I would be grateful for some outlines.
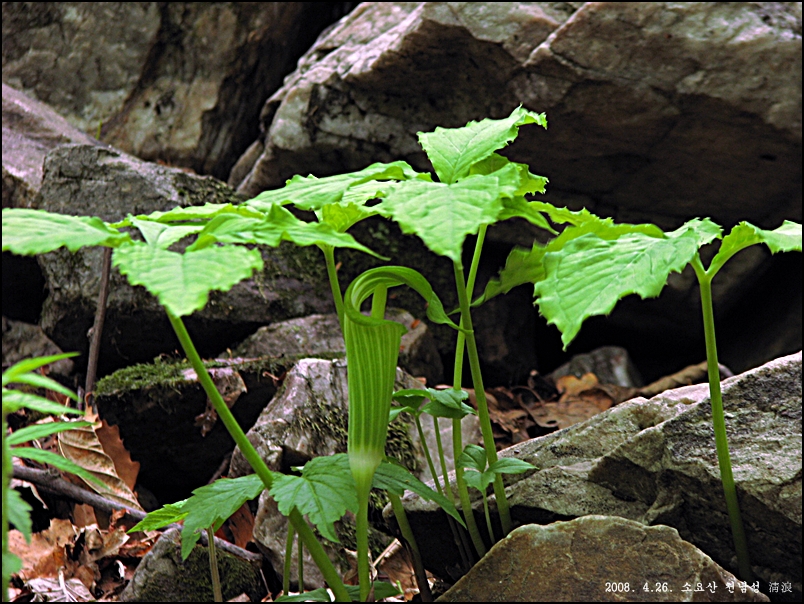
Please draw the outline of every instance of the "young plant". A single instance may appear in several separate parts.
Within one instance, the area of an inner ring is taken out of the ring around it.
[[[2,377],[2,535],[3,548],[2,569],[2,591],[3,601],[8,601],[8,585],[11,575],[22,570],[22,561],[8,550],[8,537],[9,523],[13,523],[30,544],[32,525],[30,516],[31,508],[16,491],[9,486],[13,469],[12,457],[29,459],[48,464],[81,477],[102,487],[102,483],[89,472],[72,462],[57,454],[37,448],[18,446],[27,442],[68,430],[92,426],[91,422],[80,421],[34,424],[17,430],[8,435],[7,415],[23,408],[49,415],[82,414],[77,410],[51,401],[33,393],[7,388],[13,384],[50,390],[77,401],[78,396],[54,380],[35,371],[58,360],[75,356],[79,353],[66,353],[57,355],[23,360],[4,371]]]
[[[513,250],[499,279],[488,284],[482,301],[522,283],[534,283],[534,294],[541,313],[560,330],[565,348],[577,334],[585,318],[609,313],[619,299],[634,293],[644,298],[658,296],[672,272],[680,272],[690,263],[700,284],[713,424],[719,468],[741,577],[747,581],[752,575],[747,545],[733,478],[726,435],[715,336],[711,289],[712,279],[727,261],[739,251],[754,244],[765,243],[773,254],[780,251],[802,251],[802,226],[787,220],[775,230],[764,230],[745,222],[740,223],[723,239],[720,249],[706,270],[699,256],[699,248],[722,237],[722,228],[708,219],[694,219],[666,234],[654,225],[615,225],[609,220],[602,220],[584,211],[577,213],[545,207],[544,211],[556,222],[569,222],[570,226],[546,246],[535,245],[531,251]]]
[[[522,473],[535,468],[532,464],[515,458],[501,458],[489,466],[484,448],[469,443],[458,460],[457,465],[465,469],[474,470],[465,474],[464,478],[468,486],[476,489],[481,492],[488,534],[492,542],[496,540],[494,534],[486,494],[487,488],[494,480],[497,474],[513,474]]]

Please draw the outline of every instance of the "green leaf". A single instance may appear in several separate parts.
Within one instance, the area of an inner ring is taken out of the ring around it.
[[[396,221],[404,234],[416,233],[431,251],[448,257],[460,263],[463,243],[467,235],[477,233],[482,224],[494,224],[504,207],[502,199],[503,195],[513,196],[514,186],[502,184],[496,175],[475,175],[450,185],[414,180],[398,183],[381,203],[375,207],[379,213]]]
[[[212,219],[201,232],[197,241],[188,251],[204,248],[214,241],[225,243],[249,243],[267,245],[275,248],[283,241],[290,241],[299,246],[324,245],[353,248],[378,257],[375,253],[358,242],[350,234],[338,232],[329,224],[302,221],[285,208],[276,205],[271,207],[265,216],[258,218],[242,216],[235,214],[222,214]]]
[[[13,365],[3,372],[2,377],[2,385],[5,386],[10,383],[16,383],[18,378],[44,366],[66,358],[71,358],[79,355],[78,351],[69,353],[62,353],[55,355],[40,357],[36,357],[22,360]],[[76,400],[77,396],[53,380],[53,384],[65,390],[64,394]],[[55,388],[47,386],[51,389],[55,390]]]
[[[114,250],[112,261],[133,285],[141,285],[158,298],[160,303],[176,316],[188,315],[206,305],[210,290],[227,291],[238,282],[251,276],[254,270],[262,270],[263,262],[259,251],[239,246],[210,247],[182,254],[160,249],[141,243],[132,243]]]
[[[448,389],[444,390],[437,390],[428,388],[427,391],[431,402],[424,406],[421,411],[435,417],[444,417],[454,419],[461,419],[467,415],[476,413],[474,409],[461,401],[468,399],[468,393],[463,390]]]
[[[447,498],[431,489],[412,475],[407,469],[399,465],[384,460],[379,466],[374,475],[372,487],[389,491],[400,496],[404,495],[405,490],[410,490],[426,500],[435,502],[447,513],[463,526],[465,525],[454,505]]]
[[[177,207],[165,212],[159,211],[144,215],[137,215],[137,219],[162,223],[183,222],[197,222],[202,224],[219,215],[227,213],[235,213],[239,215],[257,217],[262,216],[261,212],[243,205],[234,205],[230,203],[222,204],[207,203],[202,206]],[[133,226],[130,215],[124,222],[115,225]]]
[[[695,219],[660,239],[641,231],[623,234],[615,239],[604,239],[592,232],[569,240],[561,249],[547,251],[543,258],[545,278],[535,283],[534,290],[541,314],[560,329],[565,348],[576,336],[584,320],[591,316],[608,314],[619,299],[634,293],[644,298],[659,296],[671,272],[680,272],[690,261],[701,246],[720,236],[720,227],[708,220]],[[630,225],[616,225],[622,230]]]
[[[12,413],[22,408],[26,408],[48,414],[82,414],[78,410],[55,403],[43,397],[36,395],[16,390],[3,389],[2,394],[2,407],[4,413]]]
[[[506,261],[505,267],[501,271],[498,278],[489,281],[482,296],[473,302],[473,306],[479,305],[497,295],[506,293],[514,287],[526,283],[536,283],[544,278],[543,258],[547,248],[535,242],[531,251],[521,248],[512,249]]]
[[[49,451],[26,447],[17,447],[10,450],[13,456],[29,459],[54,466],[59,469],[76,475],[88,482],[92,482],[100,487],[106,487],[103,483],[89,472],[68,459]]]
[[[171,504],[167,504],[161,508],[148,513],[144,519],[127,531],[128,533],[132,533],[140,531],[148,531],[157,530],[174,523],[180,522],[187,516],[188,512],[182,509],[187,500],[183,500]]]
[[[18,429],[6,438],[7,443],[12,446],[21,444],[57,433],[69,430],[85,427],[92,426],[94,423],[83,421],[75,421],[73,422],[52,422],[41,424],[35,424]]]
[[[283,188],[264,192],[244,203],[250,207],[267,211],[274,205],[294,204],[298,209],[316,211],[328,204],[341,202],[348,188],[374,180],[403,180],[420,176],[405,161],[397,161],[388,164],[376,163],[356,172],[319,178],[311,175],[306,177],[297,175],[290,179]]]
[[[349,460],[347,454],[336,454],[326,457],[317,457],[306,463],[300,476],[291,476],[278,473],[273,474],[274,480],[270,493],[277,503],[280,512],[287,516],[295,507],[313,523],[324,537],[335,543],[339,542],[335,533],[333,523],[341,518],[347,510],[355,512],[358,506],[355,483],[350,468]]]
[[[264,488],[264,484],[256,473],[234,479],[223,478],[193,491],[193,496],[187,499],[180,508],[180,513],[185,513],[182,534],[182,559],[186,560],[200,537],[200,532],[211,527],[215,531],[247,501],[254,499],[259,496]]]
[[[470,444],[465,447],[458,460],[458,467],[470,468],[479,472],[484,472],[487,465],[487,457],[485,449],[477,445]]]
[[[31,543],[32,521],[30,515],[32,511],[32,507],[25,501],[17,490],[12,488],[8,488],[7,493],[7,506],[8,521],[14,525],[23,535],[27,543]],[[5,570],[5,562],[4,564],[4,572]]]
[[[517,137],[520,126],[532,123],[547,127],[546,115],[527,111],[520,106],[513,111],[509,117],[500,120],[486,119],[479,122],[469,122],[466,127],[449,129],[440,127],[429,133],[418,133],[419,141],[429,158],[441,182],[451,184],[468,175],[471,166],[488,158],[491,154],[507,145]]]
[[[326,205],[316,213],[321,222],[330,226],[337,232],[342,233],[346,232],[351,226],[364,219],[377,214],[377,210],[360,205],[356,203],[345,203],[331,204]]]
[[[530,470],[536,469],[536,466],[522,460],[514,458],[500,458],[489,466],[488,471],[497,474],[514,474],[523,473]]]
[[[165,249],[174,243],[190,235],[196,234],[204,228],[204,224],[184,225],[180,225],[176,226],[150,220],[141,219],[130,215],[128,219],[131,225],[139,229],[145,240],[149,245]]]
[[[41,210],[6,208],[2,210],[2,250],[24,255],[34,255],[53,251],[63,246],[72,252],[88,246],[98,246],[117,247],[131,240],[127,233],[122,233],[111,227],[97,217],[73,216],[51,213]]]
[[[766,244],[773,254],[782,251],[802,251],[802,225],[789,221],[785,221],[782,225],[774,230],[764,230],[746,222],[742,222],[736,226],[732,230],[723,240],[719,251],[713,259],[707,273],[713,277],[727,261],[735,254],[741,250],[756,244],[762,243]]]

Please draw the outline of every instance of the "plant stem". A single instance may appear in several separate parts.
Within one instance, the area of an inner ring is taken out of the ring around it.
[[[297,569],[298,569],[297,574],[299,589],[300,593],[304,591],[304,571],[303,548],[303,544],[301,539],[297,539],[297,552],[298,556]]]
[[[9,538],[8,534],[9,530],[8,511],[8,496],[12,471],[12,463],[10,447],[6,441],[6,437],[8,430],[6,419],[6,413],[4,409],[2,412],[2,550],[3,560],[9,560]],[[2,601],[6,602],[10,601],[8,595],[8,587],[10,575],[10,570],[4,566],[2,570]]]
[[[434,485],[436,488],[438,493],[444,495],[443,491],[433,462],[429,448],[426,444],[426,441],[419,415],[415,415],[415,421],[420,441],[422,444],[428,466],[429,469],[434,481]]]
[[[290,589],[290,577],[292,562],[292,551],[295,534],[295,531],[292,524],[288,523],[288,528],[286,541],[285,554],[283,568],[283,581],[282,585],[283,595],[289,595]]]
[[[496,540],[494,534],[489,511],[488,503],[488,499],[485,490],[482,493],[482,498],[486,523],[491,542],[494,543]]]
[[[109,288],[109,282],[111,267],[112,248],[105,247],[103,253],[101,278],[97,305],[93,327],[91,333],[85,389],[88,404],[94,408],[94,390],[96,379],[99,353],[105,317]]]
[[[270,470],[246,436],[221,396],[196,350],[181,318],[166,310],[167,314],[186,355],[208,397],[222,422],[252,468],[262,481],[266,489],[270,489],[272,485],[272,476]],[[328,556],[299,511],[294,507],[288,517],[313,558],[338,601],[351,601],[348,593]]]
[[[413,561],[414,571],[422,601],[425,602],[432,602],[433,600],[426,574],[419,549],[406,515],[404,507],[399,496],[389,491],[387,493],[391,504],[398,524],[403,537],[409,545]]]
[[[323,244],[320,246],[325,256],[328,277],[340,325],[343,329],[343,321],[344,305],[337,274],[336,264],[334,258],[334,247],[331,245]]]
[[[210,570],[213,593],[214,602],[223,602],[223,599],[216,553],[214,538],[214,532],[212,527],[207,527],[206,530],[208,538],[208,549],[210,565]]]
[[[691,263],[699,280],[705,337],[712,418],[720,473],[730,522],[741,580],[751,581],[753,577],[746,538],[733,476],[727,439],[720,381],[720,375],[716,345],[711,286],[713,275],[704,270],[699,256],[696,254]]]
[[[454,263],[455,278],[461,312],[461,326],[465,337],[478,410],[478,415],[489,466],[498,460],[486,399],[470,312],[470,305],[467,293],[462,266],[458,263]],[[509,507],[501,475],[497,474],[494,481],[494,489],[498,511],[504,535],[508,534],[512,528],[512,524]],[[470,283],[475,282],[472,277]]]
[[[463,476],[464,468],[458,466],[457,461],[462,451],[460,420],[454,418],[452,427],[454,459],[456,460],[455,467],[455,477],[464,518],[473,544],[479,558],[482,558],[486,553],[486,548],[474,517],[474,514],[466,483]]]

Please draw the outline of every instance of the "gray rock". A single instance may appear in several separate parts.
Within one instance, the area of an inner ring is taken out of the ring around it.
[[[514,522],[543,524],[594,514],[617,516],[649,525],[664,524],[677,529],[682,538],[700,548],[724,568],[737,571],[717,461],[707,384],[674,389],[648,400],[639,398],[620,404],[583,423],[503,450],[499,456],[515,456],[534,464],[539,470],[505,478]],[[801,352],[723,381],[722,386],[732,464],[755,575],[764,581],[786,582],[792,586],[791,598],[801,598]],[[444,515],[412,495],[404,501],[426,564],[436,575],[460,577],[458,554],[448,546],[452,538],[445,529]],[[480,526],[484,526],[480,501],[474,501],[474,510]]]
[[[316,357],[330,359],[345,357],[345,346],[337,315],[333,314],[315,315],[277,322],[261,328],[238,346],[233,352],[234,356],[247,357],[272,356],[276,357],[301,358]],[[415,319],[408,311],[388,308],[385,317],[403,324],[409,330],[402,337],[399,361],[399,366],[413,376],[426,378],[427,384],[433,386],[443,381],[443,366],[434,341],[426,323]]]
[[[323,28],[344,14],[344,3],[279,2],[265,5],[233,2],[202,4],[180,2],[163,5],[156,3],[113,5],[95,3],[3,4],[3,80],[50,105],[80,130],[98,135],[105,142],[149,161],[161,160],[224,178],[239,155],[247,148],[253,137],[252,129],[265,99],[281,84],[283,77]]]
[[[35,205],[48,211],[74,215],[96,215],[109,222],[121,220],[128,215],[168,210],[174,207],[212,203],[241,202],[242,198],[226,185],[212,177],[200,177],[180,170],[142,161],[118,151],[92,146],[67,146],[55,150],[46,157],[43,184]],[[196,342],[201,356],[210,356],[242,339],[259,325],[296,316],[332,310],[332,304],[321,252],[317,249],[284,246],[263,249],[264,271],[253,278],[239,283],[226,293],[214,292],[206,307],[185,320],[190,333],[204,333]],[[49,294],[44,306],[41,324],[46,333],[65,350],[87,351],[87,332],[93,321],[101,273],[102,249],[88,248],[72,254],[64,249],[37,257],[46,280]],[[175,350],[178,343],[163,310],[155,298],[143,288],[131,286],[117,270],[113,269],[101,353],[100,374],[106,373],[124,364],[149,361],[159,354]]]
[[[2,137],[3,143],[2,166],[2,207],[29,207],[41,187],[45,155],[54,148],[67,144],[102,144],[75,128],[48,106],[25,95],[4,83],[2,87]]]
[[[293,466],[300,466],[315,457],[347,452],[348,404],[346,365],[344,360],[303,359],[287,374],[280,390],[248,433],[248,437],[271,470],[289,472]],[[286,545],[287,519],[279,513],[273,500],[263,492],[255,524],[254,538],[269,561],[281,573]],[[422,480],[430,478],[417,429],[406,413],[391,424],[386,453],[400,460]],[[311,558],[305,558],[305,586],[312,588],[324,586],[323,579]],[[235,477],[253,473],[239,449],[234,450],[229,476]],[[324,541],[324,545],[334,563],[344,572],[350,568],[350,562],[343,554],[340,546]],[[398,368],[395,389],[424,387],[419,382]],[[347,523],[336,523],[336,529],[343,544],[354,550],[353,529],[351,534]],[[371,542],[388,545],[388,537],[375,532]],[[296,563],[294,559],[291,572],[292,580],[297,582]],[[443,432],[442,438],[451,439],[451,429]],[[466,434],[469,438],[478,436],[476,426],[474,434]],[[431,431],[431,422],[425,422],[426,430]]]
[[[551,372],[550,377],[555,381],[562,376],[571,375],[581,377],[587,373],[594,373],[600,383],[617,385],[630,388],[640,387],[644,384],[638,370],[634,365],[626,349],[616,346],[607,346],[598,348],[588,353],[576,355],[568,362]]]
[[[416,132],[463,125],[469,120],[504,116],[520,103],[530,109],[547,112],[550,129],[528,128],[506,154],[550,178],[547,199],[561,206],[584,207],[623,222],[654,222],[668,230],[695,216],[709,216],[727,227],[746,219],[765,228],[776,228],[784,218],[801,221],[801,6],[796,3],[556,3],[366,2],[318,39],[283,85],[266,103],[261,116],[265,134],[240,161],[229,182],[248,196],[280,186],[295,173],[323,175],[358,169],[376,161],[407,160],[420,169],[430,169],[416,140]],[[609,319],[612,332],[632,332],[635,340],[660,338],[678,347],[688,346],[701,334],[696,282],[692,271],[673,276],[662,299],[648,305],[626,300]],[[794,279],[773,281],[755,294],[781,301],[773,311],[759,304],[751,319],[768,321],[769,341],[748,351],[731,342],[722,359],[739,371],[801,348],[800,266],[796,264]],[[714,295],[720,313],[746,308],[746,290],[779,261],[771,261],[764,250],[751,248],[722,269]],[[527,226],[519,236],[501,231],[501,241],[530,245],[534,234]],[[504,341],[511,349],[516,339],[509,335]],[[665,366],[656,375],[673,370]]]
[[[547,526],[527,525],[517,529],[495,545],[477,565],[437,601],[442,602],[516,602],[558,601],[571,602],[643,601],[712,602],[735,601],[770,601],[765,595],[748,587],[742,594],[739,581],[699,549],[681,539],[675,529],[665,526],[647,527],[635,521],[614,517],[592,515],[566,522],[556,522]]]
[[[23,322],[10,320],[2,316],[2,364],[4,369],[22,360],[35,357],[55,355],[63,353],[44,333],[40,327]],[[64,376],[68,376],[72,373],[74,364],[71,359],[63,359],[47,366],[51,372]]]
[[[187,560],[181,561],[181,531],[172,527],[166,531],[140,562],[132,578],[120,596],[120,602],[195,602],[212,601],[213,597],[210,575],[208,548],[199,544],[193,550]],[[223,598],[225,602],[246,592],[251,601],[260,601],[267,594],[260,568],[229,553],[216,550]]]

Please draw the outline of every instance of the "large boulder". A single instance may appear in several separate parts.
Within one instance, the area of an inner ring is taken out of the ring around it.
[[[736,573],[735,557],[716,454],[708,385],[700,384],[671,390],[650,399],[637,398],[613,407],[585,422],[501,451],[500,457],[516,457],[532,463],[539,469],[505,479],[514,522],[543,524],[595,514],[623,517],[647,525],[663,524],[677,529],[681,538],[697,546],[724,568]],[[789,584],[788,597],[801,599],[801,407],[802,403],[801,352],[722,381],[723,399],[732,465],[754,573],[763,581]],[[436,575],[458,577],[463,573],[442,512],[412,495],[403,500],[426,564]],[[478,524],[485,527],[481,501],[476,497],[473,505]],[[493,495],[489,507],[495,508]]]
[[[665,526],[647,527],[637,522],[616,517],[587,516],[566,522],[556,522],[547,526],[527,525],[514,530],[507,538],[499,542],[469,573],[437,600],[441,602],[572,602],[671,601],[682,602],[769,601],[767,596],[745,585],[694,546],[682,540],[676,530]]]
[[[670,229],[695,216],[709,216],[728,227],[743,219],[773,229],[785,218],[801,221],[801,5],[797,3],[548,3],[366,2],[318,39],[280,89],[266,102],[261,115],[264,133],[234,167],[229,182],[248,196],[280,185],[295,173],[324,175],[361,168],[373,162],[406,159],[420,169],[429,169],[415,133],[463,125],[469,120],[505,116],[518,104],[547,113],[550,129],[527,128],[506,154],[550,178],[548,200],[577,209],[582,206],[625,222],[651,221]],[[762,325],[763,339],[748,349],[735,340],[724,342],[723,361],[740,371],[801,347],[800,257],[770,260],[765,250],[751,249],[723,269],[714,296],[722,317],[732,329],[744,329],[746,320]],[[646,357],[651,350],[639,341],[660,339],[687,363],[699,362],[702,348],[694,275],[675,276],[660,301],[648,305],[626,301],[606,322],[593,320],[587,330],[595,341],[579,341],[579,351],[626,338],[633,353]],[[533,233],[524,228],[517,237],[504,232],[502,239],[529,245]],[[772,310],[752,301],[751,294],[777,301]],[[653,378],[677,368],[668,365],[648,371]],[[497,237],[492,229],[488,242],[494,246]]]
[[[118,4],[80,3],[7,3],[3,5],[3,81],[52,106],[80,130],[87,132],[122,150],[148,160],[160,160],[222,178],[253,139],[253,128],[265,98],[281,85],[282,79],[323,28],[342,16],[352,3],[279,2],[273,3],[136,3]]]

